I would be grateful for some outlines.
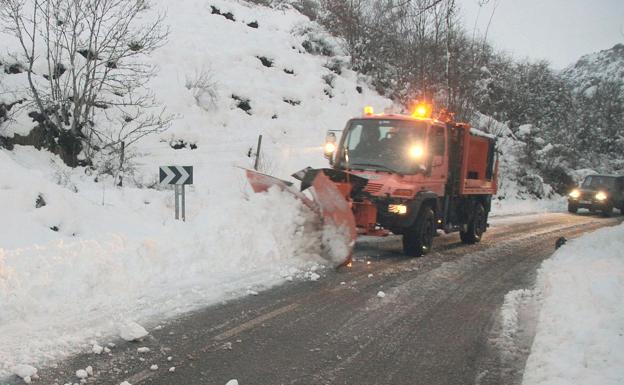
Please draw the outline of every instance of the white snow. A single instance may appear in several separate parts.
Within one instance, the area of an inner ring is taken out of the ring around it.
[[[168,370],[168,372],[172,373],[175,372],[176,368],[174,367],[170,367]]]
[[[147,330],[142,326],[135,322],[129,322],[122,324],[119,330],[119,335],[123,340],[128,341],[133,341],[138,340],[148,335]]]
[[[386,296],[385,292],[381,291],[378,291],[377,296],[377,297],[382,298],[384,298]]]
[[[235,379],[233,379],[229,381],[225,384],[228,385],[239,385],[239,382]]]
[[[84,369],[80,369],[75,372],[76,377],[81,378],[79,379],[84,379],[88,377],[88,372]]]
[[[158,365],[154,364],[150,366],[150,370],[154,371],[158,370]]]
[[[146,353],[150,352],[150,348],[146,347],[139,347],[138,349],[137,347],[137,352],[140,353]]]
[[[104,349],[103,347],[96,344],[92,346],[92,352],[95,354],[101,354]]]
[[[519,326],[519,316],[518,312],[520,307],[526,300],[535,296],[534,290],[524,289],[520,289],[509,292],[505,296],[504,303],[501,310],[502,326],[502,337],[511,342],[518,331]]]
[[[537,289],[541,292],[542,300],[536,334],[523,378],[523,385],[557,385],[572,384],[595,385],[616,385],[624,382],[624,224],[616,227],[603,229],[569,242],[543,263],[539,271]]]
[[[11,372],[16,375],[22,378],[23,379],[30,378],[37,374],[38,369],[34,367],[29,365],[23,364],[19,364],[11,368]]]
[[[132,384],[126,381],[124,381],[119,385],[132,385]]]

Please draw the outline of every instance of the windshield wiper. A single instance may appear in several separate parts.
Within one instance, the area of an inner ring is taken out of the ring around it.
[[[351,169],[355,166],[370,167],[376,167],[385,171],[393,173],[402,174],[402,173],[396,170],[394,170],[386,166],[378,164],[370,163],[352,163],[348,165]]]

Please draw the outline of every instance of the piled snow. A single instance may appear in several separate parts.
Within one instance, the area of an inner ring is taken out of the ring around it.
[[[523,378],[523,385],[557,385],[561,384],[612,385],[624,383],[624,300],[624,224],[613,228],[607,228],[569,242],[555,253],[553,257],[543,263],[538,276],[538,290],[542,292],[542,305],[535,338]]]
[[[146,336],[149,333],[143,327],[135,322],[130,322],[121,326],[120,329],[119,335],[123,340],[128,341],[133,341],[138,340]],[[138,348],[141,349],[143,348]]]
[[[27,383],[30,383],[32,378],[36,376],[38,371],[35,367],[28,365],[22,364],[14,366],[15,367],[11,368],[11,372],[21,378]]]

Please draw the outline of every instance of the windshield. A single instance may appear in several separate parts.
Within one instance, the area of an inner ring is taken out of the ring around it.
[[[615,178],[606,176],[600,176],[594,175],[592,176],[587,176],[584,181],[581,187],[588,189],[598,189],[602,188],[609,189],[613,189],[615,186]]]
[[[372,170],[381,170],[407,174],[415,173],[424,162],[423,152],[424,140],[427,126],[427,122],[396,120],[361,119],[363,120],[353,120],[347,130],[340,162],[340,166],[353,169]]]

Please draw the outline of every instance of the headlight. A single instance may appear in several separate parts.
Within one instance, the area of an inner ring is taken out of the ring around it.
[[[402,215],[406,214],[407,212],[407,206],[405,205],[398,205],[390,204],[388,207],[388,211],[391,213]]]
[[[409,152],[410,157],[414,159],[420,159],[424,154],[424,150],[423,146],[419,145],[414,145],[410,147]]]
[[[595,199],[599,201],[603,201],[607,199],[607,194],[603,192],[599,192],[595,195]]]
[[[332,142],[327,142],[324,146],[324,150],[325,154],[332,154],[335,152],[336,148],[336,144]]]
[[[569,193],[569,195],[570,197],[575,199],[580,197],[580,191],[577,189],[574,190]]]

